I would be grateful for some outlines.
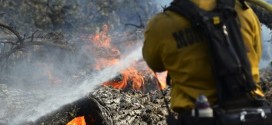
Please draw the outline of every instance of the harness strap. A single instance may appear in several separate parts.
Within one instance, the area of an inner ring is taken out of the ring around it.
[[[171,3],[169,7],[165,8],[164,11],[170,11],[175,12],[181,15],[187,19],[190,20],[193,27],[199,26],[202,23],[206,21],[212,21],[215,23],[213,24],[218,24],[220,22],[220,18],[229,18],[229,16],[236,16],[234,8],[235,4],[235,0],[217,0],[217,3],[215,9],[211,11],[223,12],[221,11],[228,12],[224,10],[227,10],[231,12],[232,13],[223,13],[224,17],[214,17],[209,14],[209,12],[202,9],[197,6],[189,0],[181,0],[183,1],[173,2]],[[244,4],[241,5],[246,5],[243,1]],[[244,0],[240,0],[238,1],[242,1]]]

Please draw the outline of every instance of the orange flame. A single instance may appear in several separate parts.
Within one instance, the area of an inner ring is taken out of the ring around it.
[[[96,70],[101,70],[106,67],[108,67],[112,65],[117,63],[119,61],[120,51],[111,45],[111,37],[108,32],[110,30],[108,25],[106,24],[104,24],[101,29],[102,30],[98,29],[96,33],[94,34],[89,35],[87,39],[88,39],[89,42],[87,44],[83,49],[88,53],[92,53],[95,59],[95,64],[90,65],[90,67],[95,69]]]
[[[67,124],[65,125],[86,125],[85,121],[84,116],[80,116],[82,117],[78,117],[74,119]]]
[[[130,81],[132,85],[132,89],[139,90],[144,87],[144,76],[142,76],[136,68],[132,67],[131,67],[127,69],[122,71],[121,74],[122,78],[118,80],[110,81],[103,83],[103,85],[107,86],[111,86],[117,89],[123,89],[127,87],[129,82]],[[164,72],[160,73],[155,73],[154,76],[158,79],[160,86],[161,89],[165,89],[166,87],[166,78],[167,72]],[[67,125],[86,125],[84,117],[82,116],[83,117],[78,117],[69,122]]]
[[[128,83],[131,82],[132,88],[132,89],[136,90],[140,90],[143,86],[144,82],[144,78],[143,77],[138,71],[138,70],[133,67],[131,67],[127,69],[122,71],[121,73],[121,77],[123,77],[119,80],[115,81],[116,80],[110,81],[103,83],[103,85],[108,86],[112,86],[114,88],[119,89],[123,89],[127,87],[128,87]]]
[[[95,34],[90,36],[90,40],[92,41],[95,46],[99,47],[103,47],[110,48],[111,46],[111,38],[108,33],[109,31],[109,26],[106,24],[104,24],[101,31],[99,33],[99,31]]]
[[[87,118],[83,116],[74,118],[73,120],[66,124],[66,125],[94,125],[95,124],[95,120],[92,115],[93,114],[89,114],[87,117],[90,123],[88,124],[85,122],[85,118]]]

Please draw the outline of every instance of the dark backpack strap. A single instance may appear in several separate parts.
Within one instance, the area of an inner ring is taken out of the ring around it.
[[[217,0],[217,6],[216,6],[218,9],[224,7],[222,8],[226,7],[229,7],[234,8],[235,4],[235,0]]]
[[[204,11],[198,7],[193,3],[189,0],[183,0],[176,2],[172,2],[170,6],[164,9],[164,11],[172,11],[178,13],[180,15],[181,15],[192,22],[192,25],[199,25],[200,21],[201,21],[205,14],[205,11]]]
[[[242,5],[242,9],[246,10],[247,9],[249,8],[247,4],[246,5],[245,0],[239,0],[239,1],[241,4]]]
[[[193,27],[201,25],[201,23],[205,22],[206,21],[210,21],[212,17],[209,16],[212,16],[208,14],[209,12],[202,9],[201,9],[191,1],[189,0],[181,0],[177,2],[172,2],[169,7],[165,8],[164,11],[171,11],[175,12],[184,17],[190,21]],[[236,16],[236,14],[234,8],[235,4],[235,0],[217,0],[217,4],[214,10],[212,11],[218,11],[216,12],[224,11],[225,18],[227,18],[230,16]]]
[[[236,54],[239,58],[243,67],[241,69],[243,73],[246,80],[247,81],[243,81],[246,83],[246,91],[250,91],[256,89],[256,85],[252,77],[251,72],[251,67],[248,59],[246,54],[246,50],[244,46],[245,45],[240,45],[245,43],[243,42],[236,42],[232,44],[234,44],[234,49],[235,47]],[[236,17],[235,6],[236,0],[217,0],[217,2],[218,2],[215,10],[218,11],[224,11],[225,16],[226,20],[230,17]],[[232,21],[227,24],[229,24],[228,27],[229,28],[231,29],[231,32],[229,32],[232,37],[231,41],[243,41],[241,32],[240,31],[239,27],[236,21],[238,20],[230,20]],[[245,10],[249,8],[248,7],[244,0],[239,0],[239,1],[241,4],[241,8]]]
[[[227,5],[233,8],[235,7],[235,4],[236,0],[218,0],[218,5],[222,6],[226,6]],[[243,9],[245,10],[249,8],[247,4],[246,5],[245,0],[237,0],[240,2],[242,9]]]

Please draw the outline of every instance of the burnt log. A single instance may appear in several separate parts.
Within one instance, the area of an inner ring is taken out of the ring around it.
[[[83,98],[73,103],[66,105],[62,107],[58,110],[45,116],[40,118],[36,121],[31,124],[22,124],[25,125],[64,125],[73,119],[79,116],[84,116],[86,120],[86,118],[90,116],[92,117],[89,122],[85,120],[88,125],[131,125],[161,125],[166,124],[166,119],[168,115],[167,106],[164,102],[164,98],[169,102],[170,98],[169,94],[170,90],[169,88],[165,90],[166,96],[162,95],[161,91],[157,90],[146,93],[142,93],[141,91],[132,90],[125,92],[125,91],[106,86],[103,86],[90,93],[89,97]],[[93,102],[90,102],[90,97]],[[91,119],[95,120],[94,123]],[[178,114],[173,114],[176,116]]]
[[[80,116],[84,116],[85,120],[85,122],[89,125],[112,125],[113,123],[110,115],[107,109],[96,99],[91,95],[90,96],[82,98],[72,103],[63,106],[57,110],[40,118],[31,124],[36,125],[65,125],[75,118]]]
[[[162,125],[166,124],[166,118],[168,115],[168,109],[169,103],[166,104],[164,101],[165,99],[168,103],[170,100],[170,88],[163,90],[163,95],[160,90],[149,90],[151,91],[145,93],[141,91],[133,90],[128,91],[120,90],[105,86],[106,87],[101,87],[93,92],[92,93],[97,100],[101,100],[106,108],[110,110],[109,111],[112,117],[113,123],[117,125]],[[174,114],[175,116],[178,114]]]

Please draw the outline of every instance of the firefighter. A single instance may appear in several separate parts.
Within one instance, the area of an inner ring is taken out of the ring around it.
[[[195,102],[200,95],[205,95],[208,99],[210,105],[214,105],[217,100],[215,79],[212,74],[210,61],[208,51],[208,45],[204,42],[198,42],[179,48],[177,47],[177,43],[173,37],[173,33],[191,27],[190,22],[185,18],[174,12],[168,11],[164,11],[156,15],[149,21],[144,34],[145,38],[142,51],[144,59],[152,70],[156,72],[168,71],[171,78],[171,109],[180,114],[190,111],[195,107]],[[251,65],[252,75],[253,78],[256,83],[260,82],[259,68],[258,67],[262,53],[261,42],[261,32],[260,23],[257,17],[254,13],[252,9],[243,10],[240,2],[236,2],[235,7],[238,17],[243,40],[244,39],[248,58]],[[213,10],[216,5],[216,0],[190,0],[200,8],[209,11]],[[178,1],[180,0],[173,0]]]

